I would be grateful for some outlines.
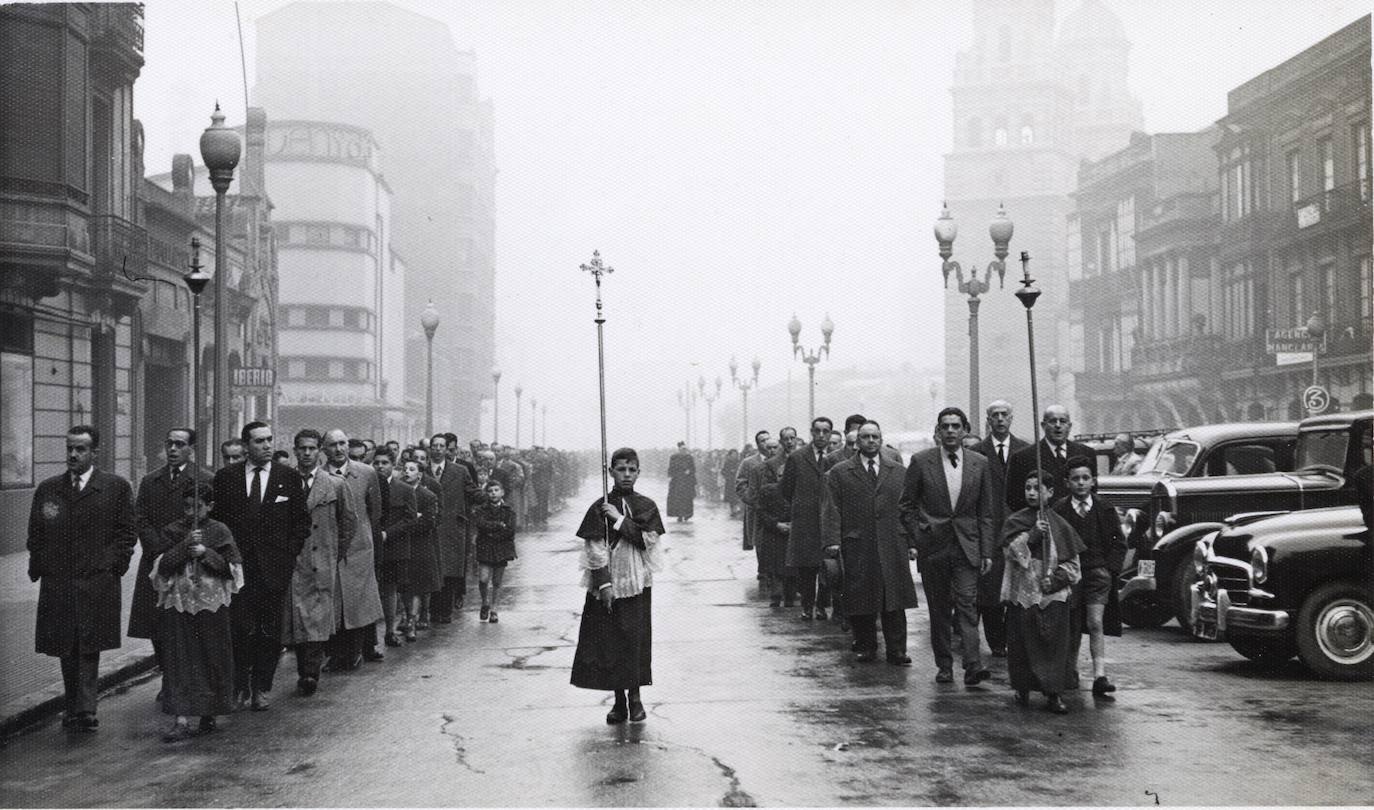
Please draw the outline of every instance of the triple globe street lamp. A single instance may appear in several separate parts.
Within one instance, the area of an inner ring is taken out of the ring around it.
[[[225,198],[241,154],[241,145],[237,134],[224,126],[224,116],[216,102],[211,126],[205,129],[199,141],[200,152],[216,195],[215,218],[214,318],[215,364],[213,401],[214,411],[214,439],[203,444],[212,447],[225,440],[230,427],[231,415],[228,391],[228,310],[226,297],[227,249],[224,237]]]
[[[513,390],[516,398],[515,419],[515,430],[514,447],[517,448],[521,447],[520,439],[521,429],[521,397],[523,392],[523,388],[521,384],[517,383]]]
[[[809,395],[808,424],[815,419],[815,366],[820,362],[822,353],[829,357],[831,340],[834,329],[834,325],[827,312],[820,326],[824,342],[821,346],[809,352],[798,342],[802,326],[795,312],[787,326],[791,337],[794,358],[799,355],[808,368],[809,382]]]
[[[712,405],[720,396],[723,385],[722,379],[718,376],[715,380],[715,386],[714,393],[709,393],[703,376],[699,376],[698,383],[698,390],[701,397],[706,403],[708,412],[707,431],[707,443],[706,448],[708,452],[713,449],[712,424]]]
[[[970,350],[970,394],[969,413],[977,413],[979,406],[979,346],[978,311],[981,301],[980,296],[989,291],[991,274],[996,271],[999,281],[999,289],[1003,284],[1005,269],[1004,260],[1008,253],[1008,245],[1014,233],[1014,223],[1007,217],[1004,206],[1000,205],[997,213],[989,227],[989,234],[994,244],[995,259],[983,272],[983,278],[979,280],[977,267],[971,268],[969,278],[965,279],[963,269],[959,262],[952,259],[953,244],[957,236],[958,227],[945,203],[934,228],[942,263],[942,271],[946,288],[951,272],[955,273],[958,291],[968,295]]]
[[[752,382],[748,379],[738,379],[738,364],[736,358],[732,355],[729,365],[732,383],[742,394],[742,425],[743,443],[746,447],[751,444],[749,437],[748,410],[748,393],[751,388],[757,388],[759,381],[759,373],[761,366],[761,360],[756,356],[752,362]]]

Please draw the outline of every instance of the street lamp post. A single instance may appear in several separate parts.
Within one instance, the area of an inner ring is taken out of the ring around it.
[[[761,362],[757,355],[752,362],[752,382],[748,379],[740,379],[737,374],[738,366],[736,358],[732,356],[729,365],[731,376],[732,384],[742,392],[742,423],[743,445],[749,445],[748,404],[748,394],[750,389],[758,386]]]
[[[691,429],[692,415],[696,402],[696,396],[689,381],[687,382],[681,390],[677,391],[677,397],[680,407],[684,409],[685,423],[685,440],[690,448],[692,444]]]
[[[831,339],[834,329],[834,325],[827,313],[821,325],[824,343],[815,350],[809,352],[798,342],[802,326],[795,313],[789,322],[788,329],[792,340],[794,359],[798,354],[808,367],[809,381],[809,398],[808,423],[815,419],[815,367],[820,361],[822,352],[828,357],[830,350]]]
[[[193,409],[192,424],[195,430],[200,431],[201,407],[201,337],[200,333],[202,312],[201,295],[211,277],[204,272],[200,260],[200,240],[194,236],[191,241],[192,254],[189,272],[184,276],[184,280],[193,297],[193,328],[192,399]],[[198,504],[199,496],[200,476],[193,474],[193,486]],[[198,509],[193,518],[193,528],[199,528],[199,514]]]
[[[704,377],[699,376],[698,385],[698,390],[702,398],[706,402],[708,411],[707,436],[707,444],[706,449],[709,453],[713,448],[712,421],[713,421],[712,410],[713,403],[718,399],[721,393],[723,382],[720,377],[716,377],[714,393],[708,393]]]
[[[213,402],[214,406],[214,439],[202,445],[213,447],[227,438],[231,418],[228,389],[228,310],[226,298],[227,269],[227,248],[224,237],[225,198],[241,153],[241,146],[237,134],[224,126],[224,117],[217,102],[211,124],[202,134],[199,143],[202,159],[210,175],[210,181],[216,195],[215,216],[215,235],[214,302],[215,368]]]
[[[531,446],[539,444],[537,429],[537,401],[533,396],[530,401],[531,407],[530,434],[530,442]]]
[[[494,389],[493,418],[493,444],[499,444],[499,383],[501,376],[501,370],[495,366],[492,370],[492,376]]]
[[[515,434],[514,445],[517,449],[521,447],[520,439],[521,437],[521,400],[523,389],[518,382],[514,389],[514,393],[516,398],[515,421]]]
[[[433,339],[439,323],[439,313],[431,298],[421,315],[421,321],[427,340],[426,408],[426,438],[434,435],[433,414]]]
[[[979,342],[978,311],[981,301],[980,296],[989,291],[991,274],[996,270],[999,280],[999,289],[1003,284],[1005,269],[1004,260],[1008,252],[1008,244],[1014,232],[1014,226],[1001,205],[989,228],[989,233],[994,243],[995,260],[985,269],[981,281],[976,267],[971,268],[970,276],[966,281],[961,265],[951,258],[953,246],[958,230],[946,204],[934,227],[934,231],[942,260],[942,271],[946,288],[951,271],[956,274],[958,291],[968,295],[970,350],[970,413],[977,413],[979,404]]]
[[[547,404],[541,406],[541,416],[542,432],[541,436],[543,445],[547,447]]]

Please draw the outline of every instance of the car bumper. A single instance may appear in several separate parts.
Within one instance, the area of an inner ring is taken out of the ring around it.
[[[1147,576],[1137,575],[1126,582],[1121,588],[1119,594],[1119,598],[1123,600],[1142,593],[1153,593],[1157,590],[1156,581],[1154,576]]]
[[[1214,597],[1208,593],[1202,582],[1192,587],[1192,632],[1197,637],[1213,640],[1224,639],[1228,631],[1243,631],[1246,635],[1287,631],[1291,622],[1291,613],[1285,610],[1270,610],[1232,605],[1229,595],[1224,591],[1218,591]]]

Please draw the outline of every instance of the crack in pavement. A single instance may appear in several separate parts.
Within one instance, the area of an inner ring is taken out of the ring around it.
[[[548,667],[537,665],[533,667],[528,665],[529,660],[545,653],[564,648],[564,645],[548,645],[535,648],[525,647],[508,648],[502,652],[511,656],[512,660],[508,663],[497,665],[501,668],[522,670],[531,669],[547,669]],[[523,655],[516,655],[511,651],[517,649],[533,649],[533,652]]]
[[[458,763],[471,772],[477,774],[486,774],[483,770],[477,768],[467,761],[467,753],[462,736],[449,730],[449,726],[457,722],[457,718],[448,714],[442,714],[444,722],[441,726],[440,733],[451,738]]]
[[[712,756],[711,760],[721,771],[724,776],[729,780],[730,788],[719,802],[720,806],[727,807],[756,807],[757,803],[750,794],[744,791],[741,786],[741,782],[735,770],[721,761],[718,757]]]

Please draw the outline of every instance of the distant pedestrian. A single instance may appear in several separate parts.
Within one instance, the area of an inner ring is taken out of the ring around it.
[[[165,551],[159,554],[150,580],[156,593],[164,655],[163,712],[175,716],[174,725],[162,736],[165,742],[176,742],[194,735],[189,723],[191,717],[199,717],[198,731],[208,733],[217,729],[216,717],[234,711],[234,667],[230,602],[244,584],[242,557],[227,526],[207,517],[214,498],[212,487],[195,490],[188,488],[183,497],[185,515],[162,528]]]
[[[693,517],[697,483],[695,460],[689,451],[684,441],[678,441],[677,450],[670,458],[668,470],[669,486],[667,501],[667,514],[679,522],[689,521]]]
[[[31,580],[40,583],[35,632],[35,652],[60,659],[65,695],[64,728],[76,731],[96,731],[97,687],[100,651],[120,648],[121,579],[129,566],[137,538],[131,486],[122,477],[94,468],[100,442],[99,430],[89,425],[76,425],[66,432],[66,473],[43,480],[34,491],[27,532],[28,574]]]
[[[646,720],[639,688],[652,683],[651,663],[652,653],[651,598],[654,571],[661,570],[659,542],[665,531],[655,502],[633,490],[640,472],[639,455],[632,448],[620,448],[610,455],[610,471],[615,487],[604,500],[599,497],[588,509],[576,534],[585,541],[580,561],[585,596],[570,683],[576,687],[614,692],[614,704],[605,721],[610,724]]]
[[[1001,594],[1007,605],[1008,674],[1018,705],[1028,705],[1030,691],[1039,690],[1047,696],[1046,708],[1055,713],[1068,713],[1060,695],[1072,687],[1069,676],[1074,664],[1070,659],[1073,624],[1070,614],[1071,586],[1080,579],[1079,555],[1084,547],[1076,532],[1053,509],[1037,510],[1037,504],[1050,502],[1054,491],[1047,474],[1042,482],[1034,468],[1024,478],[1023,496],[1027,506],[1006,517],[1001,543],[1007,560]]]
[[[1109,474],[1126,476],[1135,475],[1143,461],[1143,455],[1136,451],[1134,440],[1130,433],[1120,433],[1114,439],[1113,455],[1115,460]]]
[[[826,494],[825,473],[829,470],[825,458],[833,425],[830,419],[822,416],[814,419],[810,426],[812,442],[796,450],[788,457],[781,480],[780,491],[790,510],[786,562],[796,579],[799,590],[803,619],[826,619],[829,593],[825,585],[817,581],[823,560],[825,543],[821,525],[822,504]]]
[[[500,589],[507,564],[516,558],[515,534],[517,521],[514,509],[504,501],[504,490],[500,481],[492,477],[483,488],[486,500],[474,507],[473,520],[476,530],[475,554],[478,565],[478,580],[481,599],[480,620],[494,623],[498,621],[497,607]]]
[[[221,468],[244,460],[246,455],[245,446],[242,440],[238,438],[231,438],[221,443],[220,448]]]

